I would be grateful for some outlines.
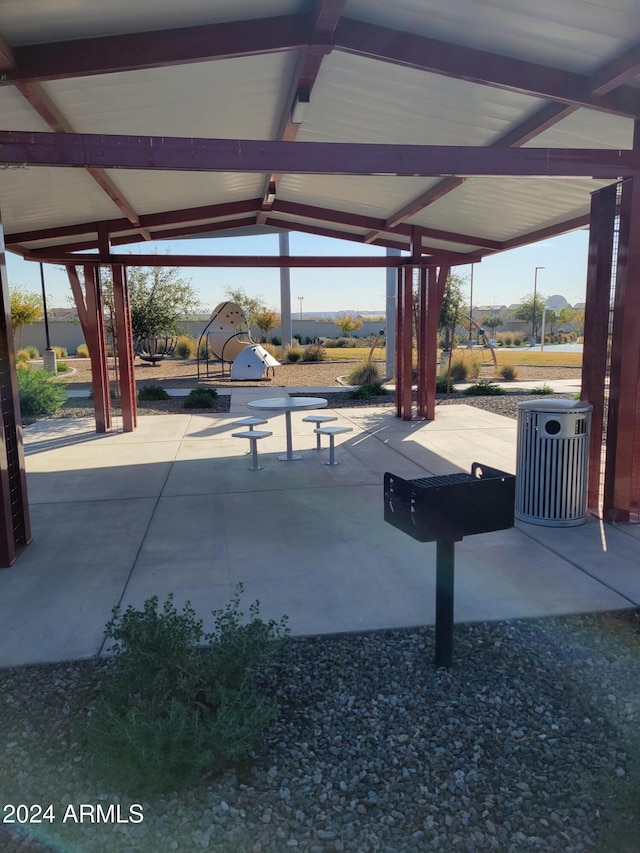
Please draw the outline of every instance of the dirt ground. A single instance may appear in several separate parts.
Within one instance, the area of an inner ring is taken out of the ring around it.
[[[209,385],[220,388],[238,386],[306,387],[340,385],[337,378],[345,375],[354,367],[354,362],[333,362],[284,364],[275,368],[274,375],[259,381],[231,381],[229,374],[223,375],[218,364],[210,366],[208,376],[206,369],[202,364],[199,377],[196,360],[169,358],[153,365],[135,359],[135,378],[138,389],[146,384],[161,384],[166,388],[193,387],[197,385]],[[542,381],[558,378],[575,378],[581,375],[580,367],[547,367],[518,366],[516,379]],[[64,360],[74,371],[61,375],[62,380],[75,389],[90,388],[91,380],[90,359],[69,358]],[[109,363],[111,381],[117,381],[117,376],[114,362],[110,358]],[[492,367],[483,367],[480,373],[481,378],[494,376]],[[384,363],[380,362],[381,373],[384,374]]]

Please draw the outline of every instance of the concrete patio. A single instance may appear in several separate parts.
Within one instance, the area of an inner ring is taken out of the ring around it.
[[[12,568],[0,572],[0,666],[5,666],[90,657],[102,652],[105,625],[115,604],[140,606],[148,596],[174,593],[178,607],[188,598],[209,627],[212,609],[225,606],[239,580],[245,584],[245,606],[258,597],[264,618],[288,615],[293,634],[357,631],[434,624],[435,545],[420,544],[383,522],[383,477],[386,470],[407,478],[469,470],[474,461],[514,472],[516,422],[466,405],[440,406],[435,422],[403,422],[393,417],[393,409],[376,407],[324,410],[354,430],[336,438],[337,467],[324,466],[329,451],[316,451],[312,425],[301,421],[306,413],[293,414],[294,449],[304,457],[298,462],[279,462],[276,455],[284,450],[284,417],[274,416],[267,427],[274,434],[258,444],[264,471],[251,472],[246,442],[231,437],[233,421],[249,413],[245,402],[260,395],[260,389],[234,389],[230,415],[187,414],[140,417],[137,432],[96,436],[92,420],[48,420],[24,429],[33,542]],[[512,530],[472,537],[456,545],[456,621],[494,620],[626,608],[640,603],[640,527],[606,527],[594,519],[577,528],[550,528],[520,523]]]

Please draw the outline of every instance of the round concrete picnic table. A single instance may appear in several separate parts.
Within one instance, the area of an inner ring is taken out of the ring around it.
[[[266,398],[253,401],[247,403],[248,408],[252,409],[285,414],[286,430],[286,453],[278,456],[279,461],[286,461],[301,460],[301,456],[293,453],[292,443],[291,412],[323,408],[328,405],[327,399],[316,397],[279,397],[277,398]]]

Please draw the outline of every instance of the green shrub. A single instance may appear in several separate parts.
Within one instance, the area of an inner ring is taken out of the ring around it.
[[[57,362],[56,366],[57,372],[58,373],[63,373],[70,372],[71,368],[67,363],[63,362]]]
[[[369,399],[378,396],[386,395],[389,393],[379,381],[375,381],[368,383],[364,383],[357,388],[346,392],[346,396],[351,399]]]
[[[271,344],[274,346],[279,347],[282,345],[282,341],[280,337],[278,336],[272,336],[271,339]]]
[[[258,747],[262,733],[275,714],[275,703],[261,696],[256,686],[256,673],[282,650],[288,635],[285,616],[278,622],[260,620],[257,600],[249,609],[250,620],[245,624],[239,605],[243,585],[239,584],[230,603],[222,610],[214,611],[214,631],[206,635],[189,601],[179,614],[170,595],[159,610],[157,596],[146,600],[142,610],[114,608],[112,618],[106,627],[106,636],[114,641],[112,666],[104,680],[99,697],[91,711],[87,727],[88,743],[98,775],[128,792],[138,794],[169,792],[197,782],[205,773],[220,772]]]
[[[530,393],[536,395],[546,395],[553,394],[554,392],[552,387],[546,383],[541,386],[539,386],[532,388]]]
[[[364,361],[352,369],[347,375],[346,380],[349,385],[360,385],[375,383],[379,383],[381,378],[378,366],[370,361]]]
[[[145,384],[138,390],[138,401],[157,401],[170,399],[170,396],[165,389],[158,385],[149,384]]]
[[[216,389],[204,386],[200,386],[190,391],[189,395],[184,399],[183,407],[190,409],[200,408],[204,409],[213,407],[218,397]]]
[[[89,358],[89,351],[88,346],[84,343],[81,344],[76,347],[76,357],[81,358]]]
[[[20,405],[22,417],[25,421],[32,421],[39,417],[52,415],[62,407],[67,398],[66,386],[55,381],[55,375],[43,370],[26,369],[18,371],[18,381]]]
[[[66,348],[58,346],[52,347],[56,355],[56,358],[64,358],[68,357],[68,352]]]
[[[38,349],[34,345],[29,345],[23,349],[25,349],[29,355],[29,359],[36,359],[40,358],[40,353]]]
[[[449,384],[446,373],[441,373],[436,378],[436,393],[448,393],[450,389],[454,391],[453,382]]]
[[[295,346],[291,346],[287,347],[283,350],[283,355],[286,362],[293,363],[299,362],[303,354],[301,349]]]
[[[29,362],[30,358],[31,358],[27,349],[21,349],[16,352],[15,359],[16,357],[16,362],[20,362],[25,364]]]
[[[326,351],[322,346],[314,345],[310,345],[303,350],[302,357],[302,362],[321,362],[326,360]]]
[[[197,342],[191,337],[185,335],[178,337],[176,347],[174,352],[177,357],[184,359],[192,358],[197,350]]]
[[[512,381],[516,379],[517,375],[517,370],[515,366],[511,365],[505,365],[499,370],[500,375],[504,380],[508,381]]]
[[[466,380],[468,375],[469,369],[466,363],[461,360],[452,361],[450,375],[452,381],[461,382]]]
[[[506,394],[506,391],[496,384],[494,380],[490,379],[479,379],[473,384],[466,388],[463,393],[470,396],[497,396]]]

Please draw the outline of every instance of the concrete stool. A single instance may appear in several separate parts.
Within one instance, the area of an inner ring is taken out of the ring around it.
[[[329,461],[324,463],[324,464],[333,466],[339,464],[335,460],[335,452],[334,441],[335,435],[353,431],[353,427],[339,426],[326,426],[324,427],[319,427],[314,430],[318,435],[328,435],[330,440],[329,451]]]
[[[255,417],[249,417],[233,422],[232,425],[237,427],[248,426],[249,431],[253,431],[253,426],[263,425],[267,423],[266,419]],[[251,454],[251,449],[246,452]]]
[[[254,426],[263,425],[267,423],[266,419],[255,417],[248,417],[243,419],[235,421],[231,424],[235,427],[247,426],[250,431],[252,431]]]
[[[262,470],[262,466],[258,466],[257,440],[274,435],[272,432],[249,429],[244,432],[240,432],[232,433],[232,437],[236,437],[249,439],[251,445],[252,459],[252,466],[250,470]]]
[[[310,415],[303,418],[303,422],[315,423],[317,428],[322,424],[337,420],[337,416],[316,415]],[[317,439],[316,450],[322,450],[321,441],[321,437],[320,433],[317,433]],[[317,429],[313,431],[317,431]]]

